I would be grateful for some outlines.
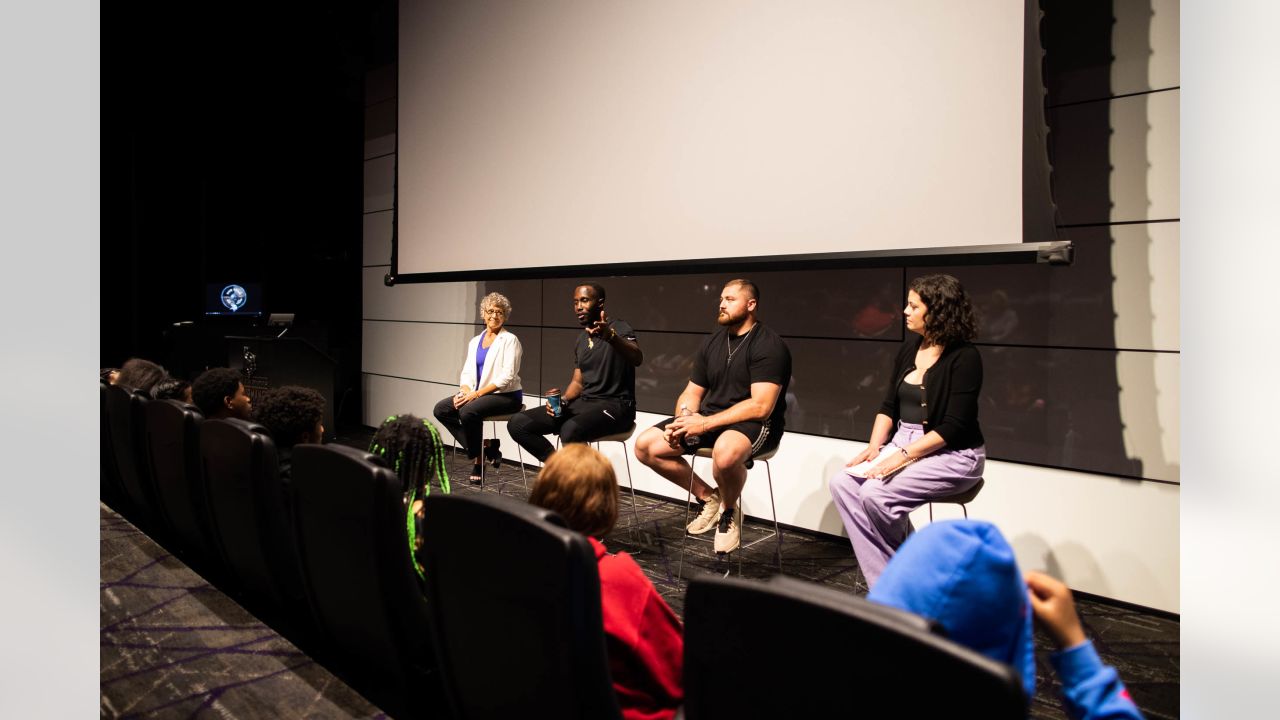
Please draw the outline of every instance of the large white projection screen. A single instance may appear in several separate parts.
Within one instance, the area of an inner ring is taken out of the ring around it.
[[[537,0],[406,0],[399,5],[397,275],[619,264],[696,259],[1022,243],[1024,0]]]

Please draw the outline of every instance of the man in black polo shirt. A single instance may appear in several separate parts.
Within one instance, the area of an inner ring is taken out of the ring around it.
[[[737,278],[728,282],[722,291],[717,322],[723,327],[705,340],[697,354],[691,380],[676,403],[676,415],[643,432],[635,443],[636,458],[681,488],[690,489],[691,468],[682,456],[703,447],[712,447],[714,490],[699,477],[693,476],[691,492],[703,503],[700,512],[687,528],[690,533],[701,534],[716,527],[714,548],[717,553],[729,553],[739,546],[742,515],[739,499],[746,480],[745,460],[777,447],[784,428],[787,390],[791,376],[790,351],[779,336],[755,318],[760,294],[754,282]]]
[[[578,322],[584,329],[575,343],[573,377],[561,396],[561,415],[555,416],[550,405],[525,411],[510,417],[508,431],[512,438],[544,463],[555,448],[544,436],[556,432],[563,443],[584,442],[627,430],[635,419],[635,369],[643,359],[634,331],[624,320],[610,320],[604,308],[606,295],[604,288],[596,283],[587,283],[574,288],[573,305]]]

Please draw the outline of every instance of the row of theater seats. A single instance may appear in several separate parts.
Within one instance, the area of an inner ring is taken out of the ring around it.
[[[139,392],[103,386],[103,491],[129,504],[130,511],[186,549],[221,565],[244,592],[311,627],[344,666],[359,669],[357,688],[394,717],[510,718],[515,717],[620,718],[612,687],[601,615],[597,562],[589,542],[550,511],[491,493],[433,494],[426,499],[425,594],[412,570],[406,539],[400,479],[377,457],[343,446],[299,445],[294,449],[291,479],[281,481],[274,444],[262,426],[235,420],[203,420],[193,407],[170,401],[149,401]],[[912,718],[956,713],[998,718],[1026,717],[1026,699],[1015,671],[944,639],[935,623],[821,586],[780,576],[766,582],[714,578],[690,582],[685,601],[685,718],[812,717],[890,712]]]

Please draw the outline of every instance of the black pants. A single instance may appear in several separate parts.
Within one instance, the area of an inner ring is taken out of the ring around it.
[[[512,417],[508,424],[508,432],[522,447],[544,463],[552,453],[555,447],[543,436],[557,433],[563,443],[586,443],[601,437],[627,430],[635,420],[635,406],[620,400],[578,398],[562,410],[561,417],[551,417],[543,406],[524,411]]]
[[[453,436],[462,446],[469,458],[481,458],[483,421],[484,417],[515,413],[523,407],[521,399],[523,393],[492,393],[481,397],[457,409],[453,408],[453,395],[438,402],[434,409],[434,416]]]

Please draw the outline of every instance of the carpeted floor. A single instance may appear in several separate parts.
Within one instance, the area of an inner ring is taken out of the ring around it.
[[[158,718],[220,717],[227,718],[377,718],[386,716],[373,705],[146,536],[104,504],[100,513],[100,604],[101,610],[100,713],[103,717]]]

